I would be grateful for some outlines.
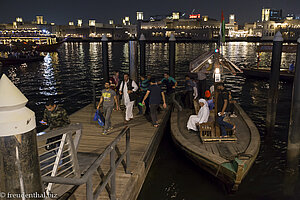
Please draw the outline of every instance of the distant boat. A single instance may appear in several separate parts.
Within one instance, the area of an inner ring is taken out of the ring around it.
[[[58,47],[66,40],[59,41],[58,42],[56,36],[52,34],[48,31],[35,29],[8,29],[6,30],[0,30],[0,51],[14,51],[12,52],[21,51],[34,51],[32,50],[43,52],[50,52],[57,51]]]
[[[291,53],[296,53],[297,51],[297,45],[283,45],[282,48],[282,52]],[[257,47],[256,51],[259,52],[272,52],[273,45],[270,45],[265,44],[261,45],[257,46]]]
[[[244,69],[243,70],[243,74],[247,77],[252,78],[265,79],[269,79],[270,77],[271,72],[270,69],[262,68],[246,68]],[[281,70],[280,73],[280,80],[285,81],[293,81],[294,79],[294,73],[291,73],[287,70]]]
[[[0,62],[4,65],[21,64],[25,63],[34,62],[42,61],[44,60],[44,56],[34,56],[30,57],[24,57],[20,58],[14,57],[6,58],[0,57]]]

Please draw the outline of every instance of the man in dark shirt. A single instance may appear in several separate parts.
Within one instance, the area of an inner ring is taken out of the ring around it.
[[[163,101],[163,107],[166,108],[167,106],[166,104],[164,92],[161,89],[156,80],[152,80],[151,83],[151,85],[147,91],[146,95],[145,95],[143,100],[143,104],[145,104],[145,101],[147,98],[149,96],[150,112],[152,121],[154,127],[158,127],[157,110],[162,99]],[[150,94],[150,97],[149,95]]]
[[[227,136],[226,132],[226,128],[229,128],[235,130],[235,126],[232,125],[228,123],[223,121],[225,116],[225,111],[227,107],[229,102],[228,98],[228,94],[225,90],[225,88],[223,83],[219,83],[217,86],[218,91],[217,108],[218,117],[217,118],[217,123],[219,124],[221,131],[222,137],[223,137]]]
[[[166,92],[167,100],[168,104],[174,103],[179,110],[181,111],[182,109],[178,102],[176,101],[175,96],[175,88],[176,88],[178,83],[177,82],[173,77],[170,77],[168,73],[164,73],[164,77],[160,82],[159,80],[158,84],[164,84],[166,87]]]

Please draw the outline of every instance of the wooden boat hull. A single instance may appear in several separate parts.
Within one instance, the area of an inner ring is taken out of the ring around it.
[[[236,191],[239,185],[250,169],[254,162],[256,158],[259,151],[260,143],[260,138],[259,133],[257,129],[251,120],[239,105],[235,105],[237,113],[245,123],[249,129],[251,141],[243,153],[246,155],[251,155],[251,158],[245,159],[235,158],[231,161],[220,157],[214,154],[204,150],[194,143],[186,138],[180,129],[184,129],[185,127],[180,126],[182,119],[179,119],[180,112],[173,112],[171,116],[171,132],[172,138],[175,144],[179,149],[183,151],[186,156],[190,159],[197,165],[211,174],[223,182],[229,191]],[[242,168],[238,166],[243,166]]]
[[[271,71],[266,69],[243,69],[243,72],[246,77],[256,78],[261,79],[269,79]],[[290,73],[289,73],[286,71],[281,71],[280,74],[280,80],[285,81],[293,81],[294,79],[294,74]]]

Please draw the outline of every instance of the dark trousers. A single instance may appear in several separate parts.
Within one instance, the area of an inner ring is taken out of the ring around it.
[[[232,129],[233,127],[234,126],[228,123],[223,121],[224,120],[224,116],[218,116],[217,118],[217,122],[219,125],[221,130],[222,136],[226,136],[227,135],[226,132],[226,128],[228,128]]]
[[[232,113],[234,112],[234,104],[233,103],[229,103],[227,107],[226,111]]]
[[[158,112],[159,104],[150,104],[150,112],[153,126],[154,125],[156,125],[158,120],[157,117]]]
[[[206,79],[202,80],[198,80],[198,88],[197,86],[198,90],[198,97],[200,98],[204,98],[205,97],[206,83]]]
[[[185,94],[185,107],[191,109],[193,109],[193,91],[186,91]]]

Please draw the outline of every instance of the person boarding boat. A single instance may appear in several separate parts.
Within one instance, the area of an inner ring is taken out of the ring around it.
[[[201,99],[200,98],[199,103],[201,107],[198,113],[198,115],[191,115],[188,120],[187,125],[188,130],[191,130],[198,131],[196,124],[199,123],[199,124],[204,123],[206,123],[208,120],[210,112],[209,109],[208,105],[205,99]]]

